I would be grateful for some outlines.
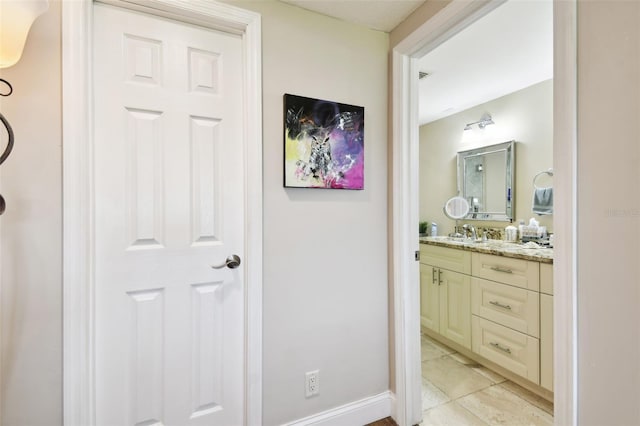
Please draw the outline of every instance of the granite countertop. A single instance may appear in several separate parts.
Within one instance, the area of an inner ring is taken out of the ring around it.
[[[525,245],[520,243],[512,243],[499,240],[489,240],[486,242],[475,242],[468,240],[456,240],[442,235],[437,237],[420,237],[420,243],[425,244],[460,249],[475,252],[515,258],[553,264],[553,248],[529,248]]]

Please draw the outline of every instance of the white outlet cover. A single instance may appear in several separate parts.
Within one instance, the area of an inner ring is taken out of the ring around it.
[[[319,370],[316,370],[305,373],[305,397],[308,398],[319,394]]]

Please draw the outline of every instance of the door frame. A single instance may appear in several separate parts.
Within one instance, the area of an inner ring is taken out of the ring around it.
[[[62,16],[63,205],[63,419],[66,426],[83,426],[95,424],[94,326],[95,304],[93,193],[92,130],[92,67],[93,1],[89,0],[63,1]],[[262,114],[261,19],[259,14],[222,3],[181,0],[105,0],[110,4],[196,24],[242,37],[244,98],[243,103],[243,120],[246,129],[243,145],[245,176],[245,301],[244,417],[246,424],[262,424],[262,250],[263,228],[262,179]]]
[[[395,358],[395,398],[394,417],[399,426],[418,424],[422,417],[421,409],[419,265],[414,259],[414,253],[420,249],[417,237],[418,220],[418,148],[419,144],[418,101],[418,59],[462,29],[500,5],[506,0],[452,0],[449,4],[408,35],[393,48],[391,56],[392,64],[392,230],[393,329]],[[554,227],[562,231],[557,235],[554,252],[554,371],[555,425],[577,425],[577,275],[576,271],[577,253],[576,233],[577,213],[576,168],[577,148],[577,0],[554,1],[554,98],[554,184],[556,188]]]

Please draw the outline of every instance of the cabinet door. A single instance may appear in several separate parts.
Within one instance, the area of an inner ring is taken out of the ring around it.
[[[553,392],[553,304],[553,297],[546,294],[540,294],[540,322],[541,326],[540,335],[540,354],[541,386]]]
[[[440,278],[440,333],[451,340],[471,350],[471,279],[468,275],[439,269]]]
[[[553,264],[549,264],[541,263],[540,266],[540,292],[546,294],[553,295]]]
[[[420,271],[421,297],[421,325],[430,329],[436,332],[439,332],[439,285],[437,277],[438,272],[438,268],[423,264],[420,264]]]

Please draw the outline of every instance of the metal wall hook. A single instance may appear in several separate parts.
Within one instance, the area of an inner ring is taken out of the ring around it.
[[[6,160],[11,153],[14,145],[14,135],[13,130],[8,121],[0,112],[0,121],[4,126],[7,132],[8,136],[8,141],[6,147],[4,151],[0,156],[0,166]],[[9,82],[5,80],[0,78],[0,82],[4,83],[8,87],[9,91],[6,93],[0,93],[0,95],[5,97],[11,95],[13,91],[13,88]],[[0,215],[2,215],[6,208],[6,204],[4,199],[0,194]]]
[[[7,81],[1,78],[0,77],[0,82],[4,83],[9,89],[10,90],[6,93],[1,93],[0,91],[0,96],[6,96],[4,97],[11,95],[13,91],[12,85]]]
[[[13,130],[6,118],[0,113],[0,120],[4,126],[7,132],[8,136],[8,140],[7,145],[4,151],[0,157],[0,165],[7,159],[11,152],[13,148],[14,144],[14,135]]]

